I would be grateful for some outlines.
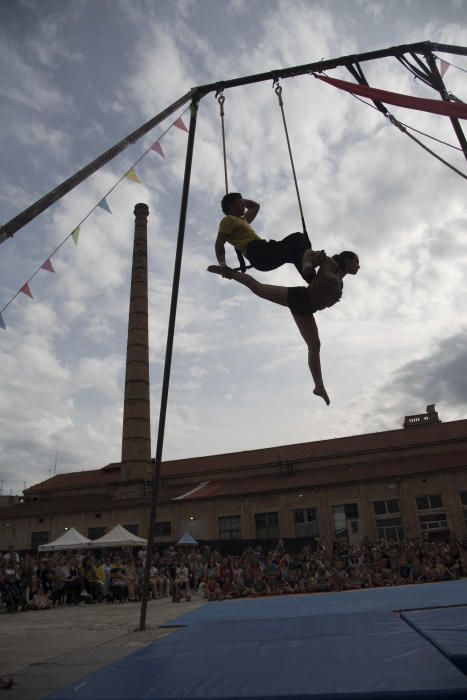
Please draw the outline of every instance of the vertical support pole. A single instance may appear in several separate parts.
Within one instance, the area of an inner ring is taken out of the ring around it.
[[[147,553],[144,573],[140,617],[140,632],[146,629],[146,616],[150,573],[157,512],[158,496],[160,488],[161,466],[163,447],[172,354],[182,256],[191,171],[198,105],[194,100],[191,105],[191,110],[184,177],[182,193],[177,245],[175,258],[171,300],[162,389],[158,430],[155,461],[152,485],[152,493],[147,543]]]
[[[431,70],[433,78],[433,85],[439,92],[443,100],[449,101],[449,96],[440,73],[434,57],[431,51],[424,56]],[[450,117],[451,122],[465,157],[467,160],[467,141],[462,128],[458,119],[454,117]]]

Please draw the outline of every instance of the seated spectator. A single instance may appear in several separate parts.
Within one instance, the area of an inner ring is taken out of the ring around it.
[[[81,569],[84,589],[91,598],[96,601],[101,602],[104,596],[104,581],[99,577],[97,568],[92,557],[90,556],[85,556],[82,562]]]
[[[436,558],[435,568],[436,574],[438,581],[453,580],[449,572],[448,568],[441,558],[441,557]]]
[[[205,596],[208,601],[219,601],[223,600],[223,596],[222,591],[215,577],[209,577],[205,586],[204,591]]]
[[[115,598],[121,602],[127,599],[128,592],[124,570],[121,559],[117,556],[112,563],[110,581],[110,599],[112,603]]]
[[[143,589],[144,580],[145,564],[145,557],[138,557],[135,562],[136,573],[138,581],[138,589],[140,596]],[[140,553],[145,553],[145,550],[140,550]]]
[[[135,563],[134,559],[130,559],[126,564],[123,570],[123,578],[126,584],[128,593],[128,599],[132,602],[136,602],[137,598],[139,594],[138,577]]]
[[[109,601],[110,595],[111,579],[111,575],[112,565],[111,560],[108,556],[104,561],[103,565],[102,565],[104,577],[104,598]]]
[[[250,596],[255,597],[264,596],[270,594],[270,590],[265,580],[261,574],[258,574],[255,578],[253,584],[251,588]]]
[[[149,578],[149,584],[153,599],[159,599],[164,596],[163,587],[163,580],[161,575],[157,567],[153,564],[150,569]]]
[[[186,601],[191,600],[191,595],[189,585],[189,581],[188,570],[186,566],[181,566],[176,568],[176,575],[173,584],[173,593],[172,602],[180,602],[182,596],[184,596]]]
[[[235,588],[233,584],[232,579],[227,576],[223,579],[221,586],[222,594],[224,599],[231,599],[237,597],[235,594]]]

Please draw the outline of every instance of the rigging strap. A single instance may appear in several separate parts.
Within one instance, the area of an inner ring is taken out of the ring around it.
[[[293,156],[290,142],[282,97],[282,88],[279,83],[277,77],[273,82],[273,87],[278,98],[278,100],[281,111],[284,128],[288,149],[294,181],[297,196],[303,231],[308,245],[311,246],[306,227],[301,201],[299,189],[295,170]]]
[[[393,114],[388,114],[388,118],[391,123],[398,128],[401,132],[405,134],[425,150],[441,162],[460,176],[467,180],[467,175],[465,174],[429,148],[418,139],[411,134],[410,134],[405,125],[396,119]]]
[[[229,190],[228,187],[227,162],[226,148],[225,131],[224,118],[225,114],[224,109],[225,97],[221,88],[215,94],[216,99],[218,100],[220,111],[222,134],[223,157],[224,165],[225,192],[227,195]],[[243,255],[239,249],[235,248],[239,264],[239,270],[243,273],[252,266],[247,266]]]

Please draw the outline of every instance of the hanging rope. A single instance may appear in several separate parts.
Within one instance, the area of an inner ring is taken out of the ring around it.
[[[393,125],[397,127],[400,131],[404,133],[415,142],[425,150],[445,165],[463,178],[467,180],[467,175],[465,174],[447,161],[430,149],[418,139],[408,132],[407,130],[393,115],[389,114],[388,118]]]
[[[278,100],[281,111],[284,128],[288,149],[294,181],[297,196],[303,231],[308,244],[311,246],[306,227],[301,201],[299,189],[295,170],[293,156],[290,142],[282,97],[282,88],[279,83],[277,77],[273,82],[273,87],[278,98]]]
[[[214,94],[219,104],[220,112],[222,135],[223,158],[224,166],[225,189],[225,193],[228,194],[229,190],[228,186],[227,161],[225,131],[224,117],[225,115],[224,109],[225,97],[221,88]],[[244,272],[252,266],[247,266],[243,254],[236,247],[235,249],[239,263],[239,267],[234,269]]]
[[[399,123],[406,128],[441,144],[449,147],[455,150],[462,152],[462,149],[458,146],[456,146],[436,137],[433,136],[425,132],[419,130],[414,127],[403,122],[399,121]],[[377,111],[380,111],[374,105],[361,98],[356,95],[352,95],[355,99],[359,101]],[[391,113],[388,112],[388,115],[384,115],[387,116]]]
[[[224,114],[224,108],[225,98],[222,91],[218,91],[215,96],[218,101],[220,109],[220,113],[222,133],[223,156],[224,164],[225,189],[226,195],[228,192],[228,181],[227,170],[226,147],[225,135]]]
[[[464,179],[467,179],[467,175],[448,162],[429,148],[407,130],[409,129],[425,136],[457,150],[462,150],[462,149],[420,131],[411,126],[399,121],[388,111],[385,115],[390,122],[406,135],[430,154]],[[352,93],[350,93],[353,97],[372,109],[377,109],[375,106],[369,103]]]

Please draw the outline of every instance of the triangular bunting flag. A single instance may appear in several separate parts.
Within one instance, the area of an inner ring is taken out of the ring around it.
[[[40,268],[50,272],[55,272],[50,259],[49,257],[43,264]]]
[[[98,206],[106,211],[111,214],[112,213],[107,202],[105,198],[104,198],[98,203],[97,207]]]
[[[141,181],[140,179],[133,168],[126,174],[126,176],[127,178],[137,183],[140,183],[141,185]]]
[[[20,290],[20,291],[31,298],[33,298],[33,296],[32,294],[28,283],[25,283],[21,289]]]
[[[2,315],[0,312],[0,328],[6,330],[6,326]]]
[[[80,226],[78,226],[71,234],[71,236],[76,246],[78,244],[78,240],[80,231]]]
[[[163,151],[162,147],[158,141],[157,141],[152,145],[150,150],[153,150],[160,154],[164,159],[165,157],[165,155]]]
[[[174,122],[174,126],[188,133],[188,130],[185,125],[182,119],[182,117],[180,117]]]
[[[449,67],[449,63],[445,62],[444,60],[440,59],[440,74],[442,78],[443,78],[445,74]]]

